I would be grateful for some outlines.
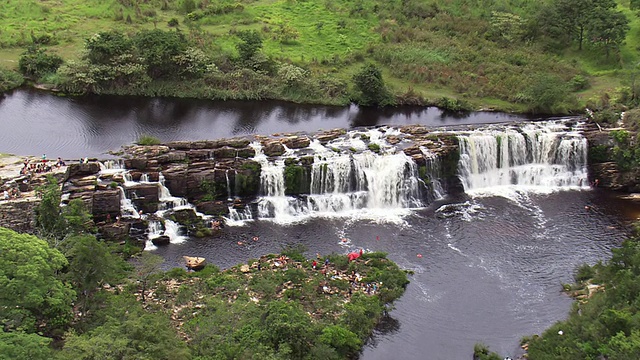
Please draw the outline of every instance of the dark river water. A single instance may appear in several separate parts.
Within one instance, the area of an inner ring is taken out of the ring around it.
[[[280,102],[208,101],[204,100],[106,96],[60,97],[44,92],[28,90],[19,90],[0,98],[0,152],[38,156],[45,153],[51,158],[61,156],[65,158],[87,157],[103,157],[106,152],[134,142],[142,135],[152,135],[163,141],[213,139],[255,134],[265,135],[291,131],[311,132],[336,128],[351,128],[364,126],[421,124],[437,126],[463,124],[490,123],[524,120],[524,116],[490,112],[479,112],[462,115],[445,114],[436,108],[408,107],[385,109],[361,109],[355,106],[348,107],[314,106]]]
[[[573,300],[562,293],[562,283],[571,282],[575,266],[609,259],[611,247],[618,246],[625,236],[627,220],[638,218],[638,206],[601,189],[556,191],[551,193],[526,192],[517,188],[503,196],[494,195],[447,197],[425,208],[409,210],[401,219],[313,218],[301,223],[286,225],[264,220],[247,223],[243,226],[228,226],[218,238],[190,239],[180,244],[172,244],[152,251],[165,257],[167,266],[182,266],[181,255],[203,256],[213,263],[224,268],[279,250],[286,245],[303,243],[311,257],[316,253],[344,253],[359,248],[385,252],[403,268],[413,270],[407,290],[363,350],[361,359],[471,359],[474,345],[482,342],[498,353],[514,357],[520,353],[519,342],[521,337],[539,333],[555,322],[566,317]],[[0,152],[27,155],[46,153],[51,157],[79,158],[85,156],[103,157],[105,152],[133,142],[142,134],[154,135],[164,141],[210,139],[249,134],[266,134],[289,131],[312,131],[341,127],[351,128],[363,126],[421,124],[437,126],[527,120],[523,117],[493,113],[475,113],[462,117],[448,116],[433,108],[406,108],[386,110],[296,105],[276,102],[227,102],[109,97],[63,98],[44,93],[20,90],[6,96],[0,102]],[[457,211],[444,213],[437,210],[447,204],[455,204]],[[250,239],[260,235],[259,242],[248,241],[249,246],[238,246],[237,241]],[[351,240],[346,245],[339,240],[346,237]]]

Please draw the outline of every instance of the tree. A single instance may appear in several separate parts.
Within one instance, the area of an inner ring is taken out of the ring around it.
[[[618,46],[622,43],[629,28],[628,21],[623,13],[616,10],[617,3],[613,0],[555,0],[550,5],[552,11],[548,11],[544,6],[540,12],[551,16],[557,20],[544,22],[541,26],[548,27],[552,27],[559,26],[573,40],[577,40],[579,50],[582,50],[585,39],[588,39],[591,43],[604,45],[608,57],[609,50]],[[566,35],[555,31],[554,33],[556,37],[563,37]]]
[[[572,38],[577,40],[579,45],[579,49],[582,49],[587,27],[591,17],[595,0],[556,0],[554,4],[555,11],[559,16],[559,24]]]
[[[381,106],[388,105],[392,103],[390,95],[384,83],[380,69],[373,64],[366,64],[353,77],[356,89],[359,93],[356,97],[357,104],[368,106],[374,105]]]
[[[153,280],[154,276],[159,272],[160,266],[164,260],[163,258],[157,255],[152,254],[148,252],[143,252],[140,256],[138,260],[138,264],[136,265],[135,276],[140,285],[141,299],[143,303],[146,301],[146,290],[150,285]]]
[[[530,79],[530,83],[526,92],[526,98],[531,111],[538,113],[552,113],[557,110],[557,107],[567,100],[569,92],[567,84],[561,79],[552,75],[542,74],[533,77]]]
[[[86,41],[85,47],[87,51],[86,57],[92,64],[107,64],[113,61],[113,59],[124,54],[131,53],[133,49],[133,43],[127,36],[117,31],[110,31],[106,32],[101,32],[94,35],[88,39]]]
[[[248,62],[255,54],[261,50],[262,46],[262,39],[260,35],[257,31],[253,30],[243,30],[245,31],[240,31],[236,34],[241,41],[241,42],[235,45],[239,53],[240,60],[244,62]]]
[[[145,64],[148,66],[148,73],[151,78],[154,79],[170,76],[177,73],[178,67],[175,61],[176,56],[180,55],[187,49],[188,43],[182,34],[177,31],[166,31],[155,29],[142,31],[135,35],[133,41],[139,53],[144,59]]]
[[[61,216],[60,202],[61,200],[61,191],[56,179],[49,175],[47,184],[35,189],[41,196],[41,200],[39,204],[35,209],[35,224],[36,230],[39,236],[46,239],[51,239],[54,247],[58,245],[60,240],[64,237],[66,228],[64,220]]]
[[[606,56],[608,58],[612,49],[617,50],[624,41],[629,30],[629,21],[623,13],[609,9],[602,9],[600,12],[596,10],[587,27],[590,42],[598,46],[602,46],[605,50]]]
[[[54,73],[64,62],[60,56],[48,53],[44,50],[37,46],[31,46],[20,56],[18,64],[19,69],[23,75],[31,77],[39,78],[47,74]]]
[[[5,228],[0,228],[0,290],[0,319],[4,325],[5,330],[21,329],[27,332],[35,332],[39,330],[50,331],[66,326],[71,318],[72,303],[75,297],[74,291],[60,280],[56,274],[67,265],[67,261],[58,250],[50,248],[46,242],[32,235],[20,234]]]
[[[5,332],[0,330],[0,360],[13,360],[18,359],[41,360],[49,360],[52,356],[52,352],[49,346],[51,339],[35,334],[30,334],[22,332]]]
[[[126,295],[113,295],[103,310],[104,322],[87,333],[81,334],[70,333],[66,336],[65,345],[60,354],[60,359],[77,360],[117,359],[162,360],[185,360],[190,358],[190,353],[185,342],[181,341],[176,334],[173,326],[169,321],[168,316],[162,312],[152,313],[144,311],[136,300]]]
[[[66,254],[69,261],[68,271],[66,277],[74,286],[78,294],[80,310],[84,315],[87,311],[91,298],[100,288],[104,283],[112,283],[121,278],[124,274],[125,263],[120,257],[112,253],[106,243],[99,241],[93,235],[85,234],[83,235],[75,235],[67,239],[69,249]]]

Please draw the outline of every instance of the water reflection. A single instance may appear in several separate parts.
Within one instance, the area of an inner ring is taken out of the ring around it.
[[[336,106],[307,105],[275,101],[221,101],[113,96],[60,97],[48,93],[31,90],[17,90],[0,99],[0,151],[25,155],[47,153],[70,158],[81,156],[103,157],[106,152],[134,142],[142,135],[152,135],[163,141],[212,139],[255,134],[269,134],[287,132],[309,132],[337,128],[351,128],[367,126],[419,124],[433,126],[502,122],[530,120],[527,116],[487,112],[477,112],[462,114],[444,113],[436,108],[412,106],[384,108],[361,108],[354,105],[342,107]]]

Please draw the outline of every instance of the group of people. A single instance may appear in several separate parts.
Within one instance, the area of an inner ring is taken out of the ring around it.
[[[12,187],[10,188],[6,188],[3,192],[3,198],[4,200],[8,200],[13,198],[17,198],[20,197],[20,192],[17,187]]]
[[[67,165],[61,157],[58,157],[55,163],[51,161],[47,160],[46,154],[43,155],[40,161],[31,161],[28,157],[24,160],[22,169],[20,170],[20,174],[23,175],[38,173],[44,173],[51,172],[55,168],[59,168]]]

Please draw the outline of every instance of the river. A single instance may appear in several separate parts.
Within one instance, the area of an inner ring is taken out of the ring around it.
[[[638,217],[638,208],[603,189],[591,189],[581,182],[568,186],[531,187],[495,184],[485,175],[482,191],[470,191],[458,196],[446,196],[425,206],[394,211],[379,209],[305,218],[301,221],[283,222],[279,218],[254,220],[226,227],[222,236],[202,239],[191,238],[152,251],[165,257],[167,266],[180,266],[182,254],[204,256],[211,262],[224,268],[279,250],[285,245],[303,244],[310,254],[335,252],[343,253],[360,248],[385,252],[402,267],[413,272],[406,292],[363,349],[361,359],[471,359],[474,343],[484,343],[496,352],[514,357],[520,353],[519,342],[521,337],[539,333],[555,322],[566,317],[572,302],[562,291],[562,283],[571,282],[575,266],[609,259],[611,248],[619,245],[626,233],[625,221]],[[51,157],[105,156],[105,152],[135,141],[141,134],[153,135],[164,141],[206,139],[243,135],[295,131],[313,131],[338,127],[353,128],[364,126],[419,124],[434,126],[524,121],[524,117],[492,113],[474,113],[464,117],[451,117],[429,108],[406,108],[381,111],[354,107],[338,108],[281,103],[233,102],[106,97],[64,98],[38,92],[20,90],[7,95],[0,103],[0,152],[35,155],[46,152]],[[260,236],[259,242],[247,241],[254,236]]]

